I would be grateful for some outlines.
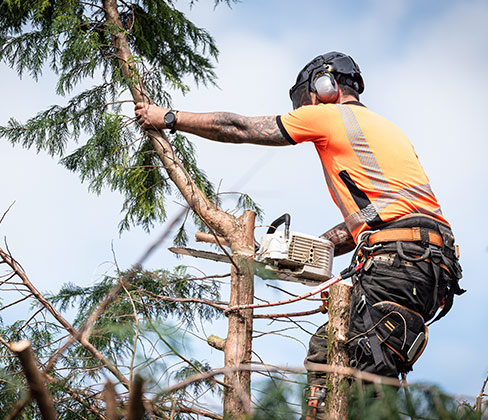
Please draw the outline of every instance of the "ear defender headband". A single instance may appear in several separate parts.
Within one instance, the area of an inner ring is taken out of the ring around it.
[[[309,92],[315,92],[321,103],[332,103],[338,100],[339,94],[339,89],[338,84],[348,85],[360,94],[364,91],[364,84],[359,67],[350,56],[336,52],[332,52],[317,57],[305,66],[298,75],[296,83],[290,90],[290,97],[292,101],[294,109],[304,105],[312,105],[312,100]]]

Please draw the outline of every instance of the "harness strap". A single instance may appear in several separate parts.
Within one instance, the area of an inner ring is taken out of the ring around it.
[[[421,242],[427,245],[428,244],[435,245],[441,248],[444,246],[444,240],[440,234],[429,229],[417,227],[410,228],[399,228],[383,229],[370,235],[368,239],[368,245],[372,246],[378,243],[402,241],[407,242]]]
[[[405,366],[409,366],[413,364],[425,347],[427,338],[428,330],[421,315],[414,311],[404,306],[393,302],[383,301],[370,306],[370,310],[381,342],[394,351],[401,359]]]
[[[370,304],[366,301],[366,297],[361,286],[361,298],[359,302],[357,307],[358,313],[362,316],[365,326],[366,330],[370,330],[367,335],[371,352],[373,357],[376,368],[379,369],[385,364],[384,360],[383,353],[380,346],[380,341],[376,333],[370,311]]]

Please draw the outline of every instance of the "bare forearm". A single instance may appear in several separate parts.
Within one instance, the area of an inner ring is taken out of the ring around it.
[[[275,146],[285,146],[290,144],[283,135],[280,130],[275,116],[252,117],[248,117],[226,112],[202,113],[180,112],[176,113],[176,122],[173,128],[180,131],[197,135],[215,141],[231,143],[248,143]],[[137,103],[135,107],[136,118],[143,129],[162,129],[167,128],[163,118],[169,109],[143,103]]]
[[[176,129],[203,137],[209,139],[221,142],[234,143],[249,143],[267,145],[281,146],[290,144],[283,137],[276,123],[276,118],[272,116],[258,117],[247,117],[232,113],[224,112],[219,112],[200,114],[179,112],[176,127]]]
[[[334,255],[337,256],[342,255],[353,250],[356,245],[353,238],[351,234],[347,228],[344,222],[332,228],[320,236],[321,238],[326,239],[332,242],[335,246],[334,251]]]

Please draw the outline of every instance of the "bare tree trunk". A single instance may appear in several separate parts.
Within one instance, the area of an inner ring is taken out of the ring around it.
[[[351,286],[342,283],[338,283],[330,287],[329,302],[329,322],[328,341],[327,358],[328,364],[337,367],[349,367],[349,357],[345,346],[346,334],[349,324],[349,316],[351,296]],[[348,393],[350,385],[348,379],[338,373],[332,373],[327,375],[327,397],[326,406],[329,419],[338,420],[346,420],[348,415]]]
[[[245,211],[238,221],[240,226],[240,246],[233,249],[233,258],[236,264],[232,266],[231,281],[230,307],[253,303],[254,289],[254,265],[253,261],[254,247],[254,231],[255,213],[251,211]],[[251,361],[253,321],[253,309],[229,312],[229,319],[228,332],[225,347],[225,368],[238,367]],[[230,387],[224,394],[224,413],[235,419],[243,418],[250,413],[250,382],[251,374],[249,370],[227,372],[224,377],[224,383]]]

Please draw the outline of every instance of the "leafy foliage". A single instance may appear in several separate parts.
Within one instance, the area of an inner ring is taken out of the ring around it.
[[[373,385],[352,387],[349,403],[349,419],[354,420],[396,420],[401,420],[410,418],[439,420],[484,419],[488,418],[488,414],[485,407],[483,412],[476,411],[473,407],[459,402],[453,397],[444,393],[438,387],[416,385],[410,386],[408,392],[391,387],[380,387]]]
[[[51,155],[61,157],[61,163],[69,170],[79,173],[82,180],[89,183],[89,189],[99,194],[105,186],[120,192],[126,197],[122,209],[125,215],[120,225],[122,231],[137,223],[149,230],[157,222],[164,221],[166,216],[164,197],[172,192],[171,185],[146,136],[134,122],[132,116],[124,116],[124,111],[131,113],[132,109],[124,107],[130,86],[134,81],[125,79],[122,75],[112,42],[112,35],[121,29],[108,25],[103,7],[74,0],[39,0],[31,2],[4,0],[0,2],[0,58],[21,75],[28,73],[37,80],[48,66],[58,77],[56,92],[63,96],[74,93],[84,80],[102,81],[97,85],[72,96],[65,105],[54,105],[24,123],[11,118],[6,127],[0,127],[0,137],[4,137],[14,144],[45,151]],[[119,2],[118,7],[125,33],[134,53],[133,59],[145,87],[153,101],[168,106],[170,101],[165,85],[187,92],[184,81],[189,75],[198,83],[215,83],[212,61],[216,59],[218,51],[213,39],[204,29],[196,27],[171,1],[153,0],[140,0],[129,3]],[[186,169],[199,188],[209,195],[214,193],[211,183],[197,164],[194,147],[188,139],[178,134],[172,141],[178,157],[183,160]],[[70,152],[75,143],[82,144]]]
[[[210,365],[206,361],[185,358],[181,343],[185,339],[179,330],[198,331],[197,320],[212,320],[220,316],[221,310],[209,305],[220,299],[218,286],[212,278],[197,279],[190,275],[185,267],[179,266],[172,271],[164,270],[151,271],[136,269],[120,273],[120,277],[107,277],[93,286],[85,287],[68,284],[48,299],[63,313],[75,312],[73,324],[78,330],[82,330],[87,318],[123,276],[128,284],[117,294],[108,307],[96,321],[89,342],[111,360],[128,377],[135,371],[141,372],[146,380],[148,391],[158,393],[169,383],[194,374],[210,370]],[[76,342],[66,352],[51,375],[49,390],[55,400],[59,419],[97,418],[96,410],[103,410],[103,398],[97,391],[106,379],[104,366],[83,346]],[[45,366],[57,349],[64,344],[66,332],[62,325],[45,318],[37,306],[31,309],[36,314],[28,320],[18,320],[11,325],[2,326],[2,337],[9,343],[29,338],[38,361]],[[27,387],[17,358],[5,346],[0,346],[0,413],[7,413],[27,392]],[[157,403],[162,407],[174,400],[191,399],[215,389],[215,382],[208,380],[172,394],[162,394]],[[37,419],[39,415],[34,406],[22,411],[22,419]],[[121,394],[121,398],[126,399],[127,395]],[[181,414],[180,418],[188,418]]]
[[[486,401],[478,409],[465,402],[460,402],[435,386],[413,385],[409,386],[409,391],[392,387],[377,385],[367,385],[356,383],[350,390],[348,406],[348,420],[403,420],[412,419],[435,420],[481,420],[488,419],[488,405]],[[297,399],[296,391],[275,377],[266,382],[262,391],[262,396],[258,401],[256,410],[250,420],[266,420],[297,419],[300,415],[294,408],[292,401]]]
[[[288,420],[296,418],[297,413],[292,407],[289,402],[293,394],[293,389],[287,384],[281,381],[276,377],[265,382],[264,387],[261,392],[261,396],[256,405],[256,409],[252,418],[252,420]]]

